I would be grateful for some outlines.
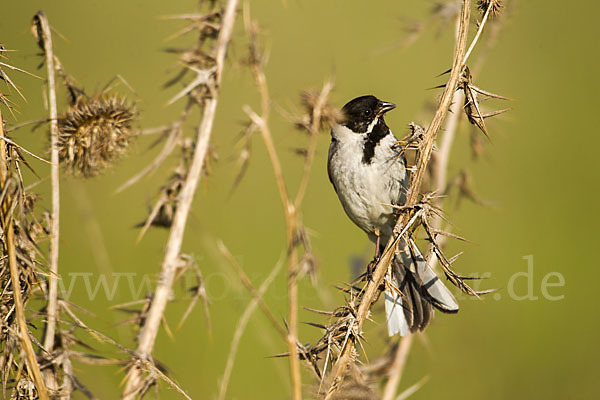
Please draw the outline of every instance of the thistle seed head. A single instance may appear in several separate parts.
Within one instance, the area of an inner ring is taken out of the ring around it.
[[[344,119],[344,116],[341,110],[333,106],[327,101],[325,101],[320,104],[320,99],[321,93],[315,90],[306,90],[301,93],[301,103],[306,113],[296,122],[296,126],[301,129],[305,129],[306,131],[310,131],[312,123],[312,119],[316,108],[320,108],[319,112],[320,117],[318,130],[325,130],[331,128],[334,124],[338,123]]]
[[[58,122],[59,133],[58,138],[59,158],[65,169],[74,175],[88,177],[96,176],[124,155],[135,133],[132,127],[134,121],[137,117],[137,111],[134,106],[122,98],[112,95],[101,95],[91,98],[80,97],[75,104],[68,109],[65,114],[59,117]]]
[[[502,10],[503,6],[503,4],[502,0],[478,0],[477,2],[477,6],[479,10],[480,10],[483,15],[486,11],[491,4],[491,7],[490,12],[491,16],[495,16],[499,15]]]

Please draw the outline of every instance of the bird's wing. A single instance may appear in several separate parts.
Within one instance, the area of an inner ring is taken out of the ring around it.
[[[332,138],[332,141],[330,145],[328,155],[327,170],[329,179],[332,184],[333,187],[337,194],[337,189],[333,180],[332,175],[332,169],[331,171],[332,165],[331,160],[333,156],[337,149],[337,142],[336,140]]]

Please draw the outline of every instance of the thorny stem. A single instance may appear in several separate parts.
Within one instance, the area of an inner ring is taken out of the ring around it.
[[[442,194],[446,187],[447,183],[448,164],[451,150],[461,116],[461,108],[463,107],[464,97],[462,91],[456,91],[453,98],[451,107],[439,148],[439,150],[436,154],[436,161],[433,174],[435,193]],[[395,354],[392,368],[390,372],[390,376],[385,386],[383,400],[389,400],[394,399],[403,371],[404,364],[413,342],[413,335],[409,335],[402,340]],[[437,255],[434,251],[430,251],[427,261],[429,267],[434,268],[437,261]],[[442,218],[436,215],[432,226],[434,230],[439,230],[441,227]],[[436,206],[440,207],[444,197],[439,196],[434,199]],[[401,367],[396,366],[400,363]],[[411,340],[407,340],[410,336]]]
[[[450,108],[450,114],[447,119],[445,129],[442,136],[435,162],[433,176],[434,186],[434,190],[437,195],[433,200],[435,206],[441,208],[443,201],[443,195],[447,185],[448,168],[451,150],[461,118],[463,114],[462,110],[464,106],[464,93],[461,91],[455,91]],[[432,244],[429,251],[429,256],[427,259],[427,265],[431,268],[435,270],[438,259],[437,253],[433,251],[434,245]],[[439,215],[435,215],[433,219],[432,226],[435,231],[441,229],[442,219]],[[441,241],[445,240],[444,236]],[[440,246],[443,243],[439,242]]]
[[[464,67],[464,59],[470,14],[470,0],[463,0],[460,17],[458,35],[449,79],[433,119],[426,131],[422,148],[417,159],[416,172],[412,177],[411,184],[407,197],[406,204],[408,210],[417,203],[422,183],[427,169],[427,165],[431,156],[436,136],[446,115]],[[356,333],[362,332],[362,327],[368,315],[372,304],[379,292],[379,287],[386,273],[393,258],[398,241],[393,235],[388,242],[382,256],[377,264],[371,280],[369,282],[359,305],[356,317]],[[336,363],[332,373],[333,378],[326,399],[330,399],[341,384],[348,365],[354,353],[354,341],[348,341]],[[396,234],[405,229],[411,217],[410,213],[406,212],[398,220],[394,229]]]
[[[433,199],[434,204],[437,208],[441,208],[444,199],[443,194],[447,187],[449,161],[453,143],[457,133],[461,118],[464,114],[462,110],[464,106],[464,92],[460,91],[456,91],[453,97],[450,111],[440,143],[438,146],[439,150],[436,154],[433,176],[434,184],[434,191],[439,195]],[[386,384],[383,399],[391,399],[395,396],[397,385],[404,369],[392,367],[391,376]],[[399,346],[394,359],[394,365],[402,359],[406,359],[412,343],[412,339],[408,344],[404,339],[401,344],[405,344],[406,348]],[[477,35],[466,54],[463,64],[466,64],[466,59],[473,48],[485,24],[491,8],[488,7],[485,14]],[[427,261],[429,267],[435,269],[438,259],[432,245],[429,252],[430,256]],[[439,215],[435,215],[433,219],[432,226],[433,230],[441,230],[442,219]],[[473,75],[477,75],[483,60],[481,53],[476,66],[472,69]],[[439,243],[441,246],[446,237],[442,237]],[[491,40],[495,38],[494,34]],[[394,387],[393,392],[391,387]]]
[[[261,99],[261,117],[248,108],[245,109],[252,121],[259,129],[271,162],[284,212],[286,225],[286,243],[288,251],[288,263],[287,267],[288,273],[287,287],[288,291],[288,313],[286,342],[288,347],[292,390],[292,400],[302,400],[300,365],[297,346],[298,341],[297,328],[298,323],[297,310],[298,299],[297,276],[297,250],[294,242],[297,225],[297,206],[291,202],[285,182],[279,157],[276,150],[268,122],[270,107],[270,99],[266,77],[259,61],[250,64]],[[253,21],[247,21],[247,30],[256,29]]]
[[[141,359],[146,360],[151,358],[152,351],[175,276],[177,268],[186,223],[196,189],[201,176],[202,170],[207,153],[218,101],[218,90],[214,90],[211,98],[205,100],[202,116],[202,120],[197,130],[197,138],[193,158],[186,179],[179,197],[177,207],[166,248],[161,270],[161,275],[145,323],[138,336],[139,343],[136,352]],[[227,48],[231,38],[237,10],[238,0],[229,0],[226,7],[220,32],[217,41],[215,57],[216,61],[216,87],[220,82]],[[141,372],[140,367],[134,364],[129,371],[126,384],[121,398],[129,400],[136,398],[142,388]]]
[[[40,400],[49,400],[49,396],[47,388],[44,382],[30,338],[21,293],[20,276],[19,269],[16,257],[16,251],[12,216],[7,215],[8,209],[6,202],[2,208],[3,219],[2,224],[5,236],[13,295],[13,299],[19,331],[19,338],[23,350],[26,356],[26,361],[27,369],[33,380]],[[4,188],[8,183],[8,163],[6,149],[6,145],[4,140],[0,140],[0,188]],[[4,137],[4,132],[2,114],[0,109],[0,137]]]
[[[293,399],[297,400],[302,398],[300,368],[297,347],[298,340],[297,335],[297,273],[297,262],[296,247],[293,242],[296,229],[296,215],[294,215],[291,230],[291,250],[289,267],[288,296],[288,304],[289,324],[288,347],[290,354],[290,362],[292,375],[293,391]],[[327,99],[332,88],[332,84],[328,81],[322,89],[313,110],[312,119],[312,123],[309,130],[310,138],[302,176],[298,191],[294,203],[287,206],[296,213],[300,208],[305,194],[316,149],[322,109]]]
[[[275,148],[270,129],[266,120],[269,112],[263,108],[261,117],[249,109],[246,109],[250,117],[259,128],[270,158],[284,211],[286,226],[286,245],[289,252],[288,257],[288,331],[286,338],[289,352],[290,370],[292,381],[292,398],[296,400],[301,399],[301,377],[297,346],[297,251],[294,243],[294,233],[296,229],[296,208],[291,204],[283,176],[281,166],[277,152]],[[264,74],[260,68],[256,68],[255,74],[259,75],[256,79],[261,95],[263,106],[269,106],[268,95]],[[259,79],[261,75],[263,79]]]
[[[390,370],[390,377],[385,386],[382,400],[391,400],[395,399],[397,390],[410,350],[414,335],[409,333],[407,336],[403,337],[397,347],[393,363]]]
[[[464,91],[456,91],[454,96],[442,138],[436,158],[434,174],[434,189],[437,194],[442,195],[446,189],[448,184],[448,180],[447,175],[451,149],[463,114],[464,102]],[[485,50],[489,50],[497,38],[498,30],[501,24],[494,24],[483,53],[481,51],[475,65],[472,69],[472,73],[475,77],[483,65]],[[473,40],[470,47],[465,56],[463,63],[466,63],[467,58],[478,39],[488,18],[491,9],[492,1],[486,11],[475,38]],[[437,255],[432,246],[430,252],[431,256],[428,259],[428,266],[434,268],[437,261]],[[441,229],[442,219],[439,215],[435,215],[431,226],[435,230]],[[444,198],[439,196],[434,199],[434,206],[441,208]],[[445,240],[445,236],[441,241]]]
[[[446,86],[435,115],[431,123],[426,130],[423,146],[423,150],[419,152],[419,156],[417,160],[416,172],[412,179],[410,188],[407,197],[406,205],[409,207],[417,204],[418,198],[429,160],[431,156],[436,136],[442,124],[447,113],[458,84],[464,65],[464,55],[467,36],[470,13],[470,0],[464,0],[461,12],[461,16],[456,48],[454,55],[453,65],[448,82]],[[403,223],[396,223],[395,232],[408,221],[409,215],[405,214]]]
[[[292,399],[302,399],[300,366],[297,346],[298,342],[297,328],[298,324],[297,310],[298,306],[297,272],[297,250],[294,242],[298,216],[297,212],[300,208],[307,186],[312,164],[316,150],[317,136],[319,131],[322,108],[325,103],[332,88],[332,84],[328,81],[322,89],[313,111],[312,122],[309,130],[310,138],[307,155],[304,165],[304,171],[294,203],[291,202],[283,176],[281,165],[278,154],[275,148],[268,122],[270,103],[268,88],[264,71],[258,63],[252,63],[252,69],[261,99],[261,117],[246,106],[246,111],[255,125],[259,128],[271,162],[285,215],[288,256],[288,332],[286,338],[289,353],[290,371],[292,382]]]

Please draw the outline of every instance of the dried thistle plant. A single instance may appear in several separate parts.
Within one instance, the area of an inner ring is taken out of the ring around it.
[[[136,134],[133,124],[137,116],[137,109],[124,98],[114,95],[100,95],[90,98],[80,96],[77,100],[58,120],[58,145],[60,160],[66,170],[72,174],[87,177],[96,176],[122,157],[126,152],[132,139]]]
[[[157,129],[168,139],[161,153],[154,162],[128,181],[121,189],[127,187],[158,167],[177,146],[187,147],[191,150],[189,163],[179,175],[184,178],[182,184],[177,183],[175,189],[178,193],[173,203],[167,198],[159,201],[154,209],[157,215],[166,206],[173,214],[172,220],[167,221],[170,225],[170,231],[161,268],[161,277],[157,285],[138,335],[138,344],[135,354],[127,369],[126,383],[123,390],[122,399],[127,400],[141,397],[158,381],[154,366],[152,355],[157,334],[164,319],[163,315],[171,294],[172,287],[181,272],[183,255],[181,251],[185,227],[195,193],[201,177],[206,175],[211,151],[210,143],[219,95],[219,86],[224,67],[226,53],[231,39],[237,11],[238,0],[229,0],[223,10],[215,8],[217,3],[211,2],[210,9],[203,13],[181,15],[172,18],[188,21],[188,26],[174,36],[189,33],[197,33],[197,39],[190,48],[170,50],[180,55],[180,61],[184,66],[173,80],[168,82],[168,86],[182,82],[189,71],[196,75],[167,103],[171,104],[182,98],[188,98],[179,120],[165,128]],[[183,131],[183,125],[194,106],[198,109],[202,116],[193,140],[186,140]],[[192,304],[202,295],[202,285],[198,284]],[[151,215],[146,221],[145,227],[151,225],[156,219]],[[186,268],[182,271],[195,269]]]
[[[309,137],[307,148],[300,152],[305,155],[302,176],[295,197],[291,196],[285,180],[279,154],[274,144],[273,136],[269,124],[269,119],[271,108],[271,100],[264,68],[266,57],[261,49],[258,40],[260,30],[258,23],[250,18],[249,6],[244,11],[246,31],[250,40],[249,45],[250,54],[246,59],[253,75],[260,97],[260,115],[247,106],[243,107],[250,120],[248,131],[260,133],[268,153],[282,205],[286,224],[286,247],[288,278],[287,284],[288,292],[287,306],[288,314],[286,321],[287,334],[285,338],[288,349],[292,392],[292,399],[297,400],[302,398],[302,380],[299,359],[306,358],[305,351],[298,341],[298,281],[304,273],[311,274],[315,266],[314,260],[301,221],[301,207],[305,195],[316,150],[318,134],[341,116],[327,103],[334,84],[328,81],[319,92],[306,92],[303,96],[303,103],[305,107],[305,115],[297,120],[296,126],[306,132]],[[299,248],[302,243],[303,249]]]
[[[36,243],[42,241],[47,231],[45,227],[41,227],[34,214],[35,196],[26,194],[21,172],[21,164],[29,166],[21,154],[22,151],[30,153],[5,136],[3,113],[0,109],[0,284],[3,289],[0,294],[0,343],[1,347],[0,362],[0,370],[2,378],[2,387],[4,398],[11,383],[16,383],[11,394],[13,398],[49,400],[49,393],[43,378],[42,373],[29,331],[29,321],[26,314],[27,304],[36,292],[40,293],[42,284],[41,253]],[[12,81],[4,71],[0,71],[4,82],[10,87],[18,91]],[[4,94],[0,92],[0,98],[5,106],[12,108],[12,103],[6,103]],[[15,70],[21,70],[2,62],[2,66]]]
[[[33,316],[44,319],[44,339],[39,342],[28,332],[21,332],[21,338],[31,338],[41,350],[37,357],[40,364],[37,372],[43,376],[38,380],[34,369],[28,367],[28,374],[34,378],[36,392],[40,399],[55,398],[68,399],[76,389],[89,398],[94,397],[78,379],[73,368],[72,359],[93,364],[103,364],[118,363],[116,359],[79,351],[76,347],[94,350],[75,334],[81,329],[96,338],[103,337],[99,332],[92,332],[82,323],[71,309],[77,306],[60,299],[57,281],[59,277],[58,261],[60,192],[59,187],[59,164],[62,144],[67,155],[71,156],[71,169],[81,168],[77,172],[89,177],[109,160],[114,160],[124,147],[122,137],[115,146],[115,137],[105,138],[109,131],[114,134],[115,125],[121,133],[131,133],[131,120],[136,111],[119,98],[103,95],[88,100],[83,91],[75,86],[53,51],[50,25],[44,13],[40,11],[33,18],[32,30],[34,37],[42,51],[43,61],[40,66],[45,64],[47,68],[47,97],[49,108],[50,138],[52,211],[43,213],[42,224],[34,216],[36,195],[24,193],[19,164],[25,163],[20,152],[39,158],[16,144],[6,137],[2,138],[10,150],[8,161],[16,173],[20,190],[20,206],[16,208],[26,217],[13,218],[13,227],[20,232],[16,237],[17,259],[23,262],[29,258],[19,253],[19,249],[29,249],[28,257],[32,260],[26,264],[35,269],[35,280],[30,286],[36,290],[31,292],[43,296],[40,300],[46,304],[45,308]],[[55,73],[60,76],[69,93],[72,106],[62,117],[58,118]],[[49,238],[49,271],[39,270],[41,264],[33,258],[39,251],[37,244],[41,243],[42,239]],[[20,380],[18,384],[15,397],[32,394],[26,381]],[[33,351],[27,351],[28,358],[34,357]],[[122,349],[115,341],[106,340]],[[59,123],[62,123],[63,131],[59,132]],[[15,364],[9,358],[8,364]],[[11,280],[15,280],[11,270]],[[28,270],[23,266],[22,273]],[[27,247],[28,239],[32,244]],[[28,359],[28,365],[34,364]],[[17,367],[22,370],[22,364]]]
[[[492,16],[496,16],[501,13],[504,6],[503,4],[503,0],[477,0],[477,6],[480,11],[485,14],[489,9]]]
[[[327,102],[323,102],[320,91],[311,89],[301,92],[301,105],[303,106],[304,112],[301,117],[296,120],[296,127],[304,131],[311,132],[314,116],[317,108],[318,109],[319,117],[319,124],[318,129],[321,131],[325,131],[329,129],[335,124],[343,121],[344,115],[340,109]]]

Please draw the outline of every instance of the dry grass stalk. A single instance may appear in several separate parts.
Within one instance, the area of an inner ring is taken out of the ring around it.
[[[238,4],[238,0],[228,0],[218,34],[214,55],[215,69],[206,83],[201,83],[198,87],[206,90],[202,95],[202,119],[197,131],[197,136],[192,161],[179,197],[177,206],[170,232],[161,269],[161,274],[146,320],[139,333],[136,353],[140,359],[150,361],[157,333],[160,326],[179,262],[182,242],[188,215],[195,192],[202,173],[209,147],[209,143],[218,102],[218,87],[222,75],[227,48],[231,38]],[[142,396],[147,386],[142,376],[143,367],[138,363],[133,363],[128,372],[125,387],[122,395],[122,399],[132,399]]]
[[[58,276],[58,258],[60,197],[59,184],[60,165],[61,161],[71,172],[88,177],[96,175],[112,161],[118,159],[128,145],[131,134],[131,123],[136,114],[135,110],[123,100],[105,95],[108,89],[100,95],[88,99],[84,92],[73,84],[73,80],[65,71],[60,61],[53,51],[51,31],[48,21],[43,12],[39,12],[33,17],[32,32],[41,51],[47,68],[50,135],[52,210],[48,218],[50,230],[49,284],[47,292],[46,325],[43,342],[44,356],[44,378],[53,396],[60,398],[70,398],[73,390],[79,390],[87,395],[93,396],[74,376],[70,356],[77,353],[70,346],[81,344],[85,346],[81,340],[74,335],[75,328],[71,314],[62,321],[61,312],[65,311],[65,307],[59,307],[60,302],[57,282]],[[59,75],[70,96],[71,107],[62,117],[58,118],[55,73]]]
[[[58,323],[58,286],[57,282],[58,276],[59,244],[59,222],[60,206],[58,128],[58,114],[57,109],[54,58],[51,32],[48,21],[44,13],[40,11],[33,18],[33,30],[37,35],[38,42],[43,49],[46,61],[48,84],[48,95],[50,130],[50,136],[52,204],[50,232],[49,283],[46,330],[44,340],[44,348],[49,352],[53,351],[56,332],[56,327]]]
[[[309,134],[309,141],[304,164],[302,177],[295,198],[291,198],[286,185],[280,160],[273,139],[268,120],[270,115],[271,102],[266,78],[263,67],[265,59],[258,42],[259,29],[258,24],[249,18],[249,9],[245,8],[245,23],[250,41],[250,54],[248,58],[248,62],[253,74],[261,100],[261,111],[260,116],[246,105],[244,109],[250,118],[252,126],[248,129],[255,129],[260,132],[269,156],[282,204],[286,223],[286,243],[288,258],[288,317],[286,321],[288,330],[286,337],[289,358],[292,389],[292,399],[297,400],[302,399],[302,390],[299,349],[303,349],[298,343],[298,281],[302,264],[298,260],[305,260],[307,256],[299,257],[298,250],[299,238],[304,237],[299,219],[299,213],[306,190],[317,144],[317,136],[327,122],[331,122],[331,118],[337,115],[326,102],[333,87],[332,82],[326,82],[320,92],[305,93],[303,101],[305,106],[308,110],[308,114],[300,125]]]
[[[46,326],[43,344],[45,349],[49,354],[53,353],[55,345],[55,338],[60,330],[60,317],[58,305],[59,251],[60,193],[60,162],[59,139],[55,73],[55,63],[56,59],[53,50],[52,37],[49,23],[43,11],[39,11],[34,17],[32,24],[32,32],[43,52],[47,70],[47,83],[50,127],[51,195],[52,207],[50,215],[50,229],[49,272],[48,301],[46,309]],[[58,373],[51,364],[44,372],[44,379],[48,387],[54,391],[59,390]],[[70,398],[72,389],[71,378],[65,375],[60,396],[64,398]],[[65,365],[69,366],[70,362],[58,364],[58,368],[64,368]],[[63,353],[64,359],[68,359],[67,353]]]

